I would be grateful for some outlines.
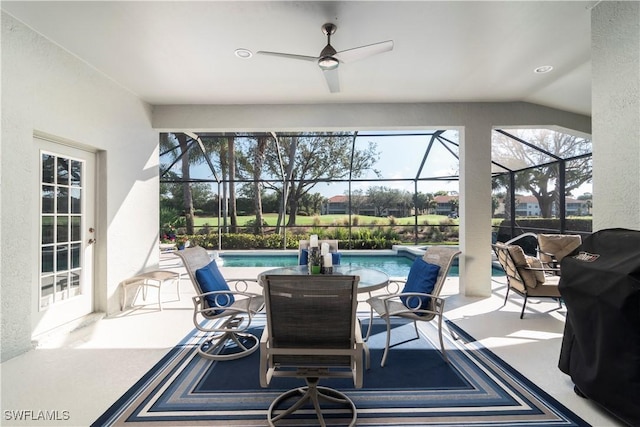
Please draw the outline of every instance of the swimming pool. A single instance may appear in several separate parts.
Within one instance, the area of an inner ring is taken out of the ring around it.
[[[404,277],[408,275],[411,266],[415,257],[407,253],[406,255],[374,255],[352,254],[341,252],[341,265],[349,265],[368,268],[373,268],[381,270],[393,277]],[[295,266],[298,262],[298,254],[238,254],[222,253],[219,255],[222,260],[222,266],[227,267],[280,267]],[[457,262],[450,268],[449,276],[458,276],[458,267]],[[494,276],[504,275],[503,271],[499,268],[494,268],[492,272]]]

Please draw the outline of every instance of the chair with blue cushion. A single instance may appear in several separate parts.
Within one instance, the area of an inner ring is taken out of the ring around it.
[[[375,312],[386,322],[387,330],[385,350],[381,362],[381,367],[385,364],[390,347],[391,335],[391,319],[395,317],[413,320],[417,340],[419,336],[417,321],[430,321],[437,318],[439,338],[442,354],[445,360],[448,361],[445,350],[442,335],[442,321],[445,300],[439,296],[450,268],[455,258],[461,253],[457,247],[431,246],[426,251],[422,258],[416,258],[405,281],[392,281],[389,285],[397,287],[396,291],[400,290],[399,286],[404,283],[404,288],[400,291],[378,296],[371,297],[367,301]]]
[[[248,332],[254,316],[264,307],[264,296],[248,292],[248,283],[253,282],[257,283],[257,279],[238,279],[229,281],[225,280],[218,268],[216,262],[203,247],[196,246],[175,252],[180,257],[195,288],[196,294],[193,298],[194,307],[193,322],[196,328],[206,333],[212,333],[211,337],[206,339],[199,347],[198,351],[200,355],[206,358],[216,360],[233,360],[250,354],[259,348],[259,338]],[[233,291],[229,286],[229,282],[234,285]]]

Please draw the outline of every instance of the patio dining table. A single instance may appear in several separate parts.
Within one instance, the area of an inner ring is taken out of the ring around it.
[[[358,289],[358,293],[370,293],[376,290],[383,288],[389,284],[389,276],[384,272],[376,269],[345,265],[334,265],[332,275],[350,275],[359,276]],[[272,269],[265,271],[258,276],[258,283],[262,286],[267,275],[310,275],[307,265],[297,265],[299,266],[281,267]]]

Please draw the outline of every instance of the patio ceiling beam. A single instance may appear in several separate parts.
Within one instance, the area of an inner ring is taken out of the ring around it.
[[[214,165],[212,163],[210,158],[207,153],[200,137],[196,134],[192,132],[184,132],[186,135],[196,142],[200,149],[213,175],[216,182],[219,183],[220,181],[215,171]]]
[[[458,147],[459,147],[459,145],[447,139],[440,136],[444,131],[440,131],[440,133],[436,135],[436,138],[439,143],[448,151],[459,161],[459,155],[453,151],[449,145],[450,144],[452,144]]]
[[[495,129],[495,131],[507,137],[523,144],[530,148],[542,153],[559,161],[563,159],[562,158],[548,151],[536,146],[535,145],[516,136],[501,129]]]
[[[416,180],[418,180],[421,174],[432,147],[435,140],[435,135],[431,135],[428,145],[426,149],[420,165],[416,174],[415,179]]]
[[[187,149],[183,152],[181,152],[167,168],[160,174],[160,178],[164,177],[173,167],[177,162],[181,160],[184,155],[190,150],[194,143],[194,141],[192,141],[192,142],[188,144]],[[167,151],[169,152],[173,151],[180,146],[177,146],[172,149]]]

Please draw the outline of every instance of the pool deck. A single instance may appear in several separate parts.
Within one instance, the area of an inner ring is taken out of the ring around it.
[[[195,293],[188,277],[184,274],[180,285],[182,298],[177,299],[175,286],[162,287],[163,311],[159,310],[153,289],[145,302],[139,300],[137,305],[71,331],[53,334],[35,345],[35,349],[2,363],[2,409],[56,409],[69,411],[71,419],[53,424],[69,426],[89,425],[124,393],[193,328],[192,320],[193,308],[191,298]],[[518,319],[523,299],[512,295],[504,306],[505,277],[491,278],[492,294],[488,297],[469,297],[460,293],[458,277],[448,277],[441,294],[446,299],[445,316],[563,404],[581,416],[588,423],[595,426],[615,426],[622,425],[590,401],[576,396],[570,378],[559,371],[557,366],[566,313],[566,308],[558,310],[556,302],[532,299],[527,305],[527,312],[524,319]],[[254,278],[267,268],[243,267],[222,267],[223,273],[227,278]],[[161,254],[160,267],[179,272],[185,272],[179,258],[172,252]],[[364,314],[368,314],[368,306],[363,302],[359,309]],[[61,388],[61,384],[75,384],[78,386]],[[33,425],[33,423],[15,423],[11,425]]]

